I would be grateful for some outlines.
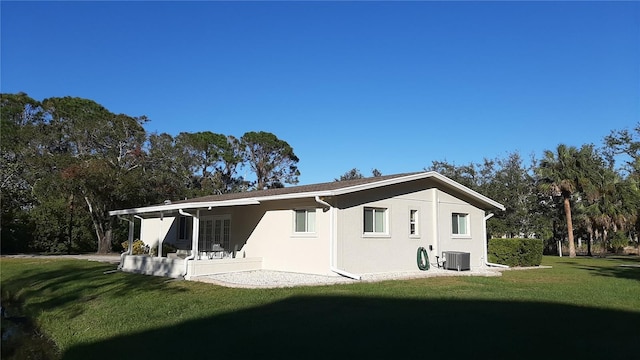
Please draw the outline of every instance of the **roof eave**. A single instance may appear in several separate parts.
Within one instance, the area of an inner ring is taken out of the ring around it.
[[[495,208],[503,211],[506,209],[505,206],[477,192],[436,172],[431,172],[433,177],[446,184],[475,198],[481,202],[486,204],[490,206],[491,208]]]
[[[318,191],[306,192],[294,193],[278,195],[267,196],[256,198],[254,199],[258,199],[261,201],[286,200],[291,199],[308,198],[318,196],[322,197],[325,196],[332,196],[337,195],[332,191],[326,190],[324,191]]]
[[[383,180],[337,189],[332,191],[332,195],[341,195],[345,194],[359,191],[372,189],[384,186],[393,185],[409,181],[421,179],[429,177],[436,172],[425,172]]]
[[[430,178],[434,178],[441,182],[446,184],[476,199],[492,208],[495,208],[504,211],[505,207],[501,204],[473,190],[450,179],[434,171],[429,171],[385,180],[338,189],[333,191],[333,195],[340,195],[353,192],[371,189],[379,187],[397,184],[409,181]]]
[[[429,171],[383,180],[331,190],[304,192],[258,197],[216,201],[191,202],[175,204],[160,205],[129,209],[117,210],[108,212],[110,216],[123,215],[132,215],[149,213],[166,212],[178,210],[244,205],[257,205],[264,201],[296,199],[312,197],[317,197],[335,196],[397,184],[420,179],[433,178],[475,199],[491,208],[498,209],[504,211],[505,207],[501,204],[475,191],[452,180],[434,171]]]
[[[245,205],[257,205],[261,203],[254,198],[249,198],[247,199],[238,199],[219,201],[197,202],[193,202],[173,204],[159,205],[128,209],[116,210],[108,212],[110,216],[125,215],[132,215],[148,213],[167,212],[171,211],[202,208]]]

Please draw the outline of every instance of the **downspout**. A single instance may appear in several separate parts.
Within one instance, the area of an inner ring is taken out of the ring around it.
[[[120,257],[120,263],[118,266],[118,270],[122,270],[124,263],[124,259],[126,255],[131,255],[132,253],[133,244],[134,230],[134,221],[131,219],[123,217],[120,215],[116,216],[121,220],[123,220],[129,222],[128,242],[128,246],[127,251],[122,253]]]
[[[199,225],[195,218],[199,218],[199,210],[197,210],[197,217],[189,213],[185,212],[181,209],[178,209],[179,213],[184,216],[187,216],[193,218],[192,235],[192,249],[191,254],[184,259],[184,267],[182,276],[186,279],[188,268],[188,261],[195,259],[196,255],[197,245],[196,247],[198,230]]]
[[[158,251],[156,251],[156,255],[157,257],[161,257],[161,251],[162,245],[161,241],[162,237],[164,220],[164,213],[160,211],[160,223],[158,227],[158,232],[156,242]]]
[[[493,212],[488,214],[488,215],[484,217],[483,228],[484,250],[484,264],[487,266],[491,266],[503,268],[509,268],[509,266],[501,264],[492,263],[488,262],[488,243],[487,236],[486,223],[490,218],[494,216]]]
[[[319,198],[319,196],[315,196],[315,200],[316,202],[329,208],[330,224],[329,234],[330,248],[330,256],[329,260],[330,270],[342,276],[350,278],[356,280],[361,280],[361,276],[354,274],[348,272],[337,268],[334,264],[335,259],[334,254],[334,244],[335,240],[334,231],[335,224],[334,215],[334,207],[330,204]]]
[[[434,187],[433,191],[434,215],[434,231],[436,251],[435,252],[436,259],[438,259],[438,253],[442,254],[440,244],[440,227],[439,218],[440,220],[439,209],[440,211],[439,202],[438,189]]]

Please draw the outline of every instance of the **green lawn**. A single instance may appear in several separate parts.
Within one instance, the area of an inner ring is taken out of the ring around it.
[[[352,359],[381,358],[391,359],[449,357],[459,358],[536,359],[548,358],[615,359],[639,358],[640,336],[640,267],[619,265],[640,265],[640,257],[601,259],[544,257],[543,264],[554,268],[504,272],[503,277],[451,277],[282,289],[233,289],[207,284],[120,273],[102,274],[116,265],[77,260],[27,259],[1,259],[2,303],[12,299],[23,303],[25,314],[35,319],[41,328],[59,347],[63,359],[245,358],[309,359],[346,358]]]

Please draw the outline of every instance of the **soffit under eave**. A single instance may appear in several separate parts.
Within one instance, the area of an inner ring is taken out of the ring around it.
[[[143,217],[147,214],[158,214],[179,213],[179,210],[190,212],[201,209],[207,210],[212,208],[245,205],[253,205],[260,204],[260,202],[252,198],[250,199],[241,199],[212,202],[205,202],[197,203],[199,202],[173,204],[155,205],[138,208],[116,210],[108,212],[110,216],[126,216],[135,215]]]

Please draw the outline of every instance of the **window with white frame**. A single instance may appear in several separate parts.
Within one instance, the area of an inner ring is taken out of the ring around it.
[[[231,216],[227,214],[225,215],[202,216],[199,220],[199,235],[198,239],[199,243],[198,248],[202,251],[209,251],[214,248],[216,244],[221,246],[227,251],[231,251],[230,244],[230,229]]]
[[[377,234],[387,234],[387,209],[383,208],[376,208],[364,207],[364,233]]]
[[[469,225],[468,227],[469,214],[463,213],[452,213],[452,235],[469,235]]]
[[[294,225],[294,231],[297,233],[315,233],[316,213],[315,209],[304,209],[302,210],[295,210]]]
[[[410,210],[409,223],[409,234],[412,235],[417,235],[418,233],[418,211],[416,210]]]

